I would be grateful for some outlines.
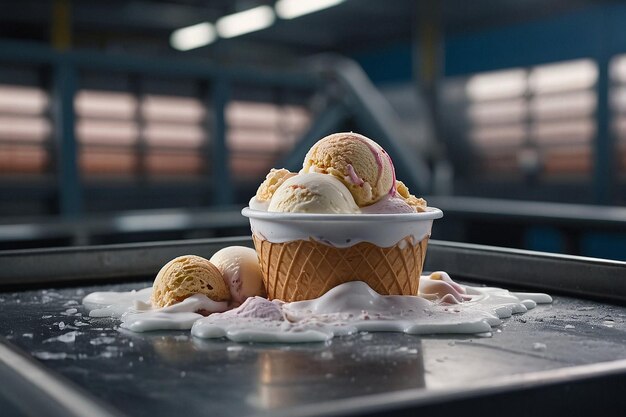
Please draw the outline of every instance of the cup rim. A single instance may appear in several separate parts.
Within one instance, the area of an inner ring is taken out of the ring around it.
[[[250,207],[244,207],[241,212],[242,215],[251,219],[256,219],[280,221],[338,221],[343,222],[392,221],[404,222],[439,219],[443,217],[443,213],[440,209],[433,207],[427,207],[425,212],[415,213],[397,213],[375,214],[365,214],[361,213],[357,214],[335,214],[313,213],[294,213],[272,212],[251,209]]]

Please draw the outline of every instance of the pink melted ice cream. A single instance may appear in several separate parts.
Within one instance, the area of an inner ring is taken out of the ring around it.
[[[389,194],[374,204],[361,208],[361,212],[365,214],[377,214],[410,213],[414,213],[416,212],[415,208],[408,204],[404,199],[399,196]]]

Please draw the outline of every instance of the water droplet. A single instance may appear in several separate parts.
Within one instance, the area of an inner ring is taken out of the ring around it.
[[[232,346],[228,346],[227,348],[227,352],[238,352],[242,350],[243,350],[243,348],[242,346],[234,345]]]
[[[74,343],[77,335],[82,334],[80,333],[75,331],[71,331],[62,335],[44,340],[43,343],[55,342],[70,343]]]
[[[96,338],[95,338],[89,341],[90,344],[96,346],[103,344],[109,344],[114,343],[116,339],[113,337],[104,336]]]

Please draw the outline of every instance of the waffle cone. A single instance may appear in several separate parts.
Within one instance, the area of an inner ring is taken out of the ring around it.
[[[383,248],[367,242],[362,242],[346,248],[339,248],[312,240],[299,240],[282,243],[274,243],[253,235],[254,243],[262,269],[264,282],[269,299],[278,299],[289,302],[317,298],[335,286],[351,281],[363,281],[380,294],[389,295],[417,295],[420,278],[428,242],[428,235],[415,245],[411,236],[407,236],[394,246]]]

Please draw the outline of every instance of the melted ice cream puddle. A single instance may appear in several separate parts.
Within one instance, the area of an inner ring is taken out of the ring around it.
[[[277,300],[271,301],[261,297],[249,297],[241,306],[227,311],[226,303],[213,301],[203,295],[196,294],[173,306],[152,310],[149,301],[151,288],[126,293],[104,292],[89,294],[83,301],[93,317],[121,317],[121,327],[137,332],[170,329],[191,329],[191,335],[201,338],[225,338],[240,342],[306,342],[325,341],[337,336],[352,334],[360,331],[377,332],[403,332],[409,334],[487,334],[505,318],[518,313],[523,313],[539,304],[552,302],[550,295],[538,293],[514,293],[500,288],[467,286],[456,283],[444,272],[436,272],[428,276],[422,276],[420,282],[420,296],[384,296],[377,293],[362,281],[349,282],[336,287],[317,299],[288,303]],[[214,313],[206,317],[202,316],[198,311]]]
[[[83,304],[90,312],[90,317],[112,317],[121,318],[121,327],[137,332],[142,332],[154,330],[190,329],[195,321],[205,316],[197,312],[213,313],[226,311],[228,307],[228,302],[216,302],[201,294],[191,296],[179,303],[168,307],[153,309],[150,303],[152,288],[150,287],[137,291],[123,292],[97,292],[87,295],[83,300]]]

